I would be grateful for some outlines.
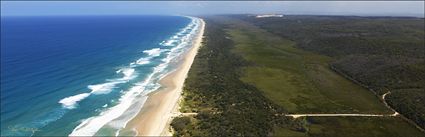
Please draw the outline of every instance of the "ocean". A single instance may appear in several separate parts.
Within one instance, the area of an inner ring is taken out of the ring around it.
[[[1,20],[1,136],[41,136],[48,135],[52,136],[77,135],[133,135],[132,131],[121,131],[132,118],[138,113],[146,99],[147,94],[160,88],[159,80],[174,69],[178,64],[182,54],[190,48],[200,22],[196,18],[180,16],[28,16],[5,16]]]

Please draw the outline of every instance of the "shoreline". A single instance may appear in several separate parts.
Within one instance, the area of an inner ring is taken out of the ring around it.
[[[205,23],[202,19],[198,18],[200,21],[199,31],[194,38],[195,42],[190,46],[192,46],[182,57],[181,62],[176,69],[172,72],[168,74],[159,81],[163,88],[160,89],[149,94],[147,99],[139,113],[129,122],[127,128],[132,130],[136,132],[136,136],[157,136],[161,135],[172,136],[171,132],[169,132],[168,128],[173,116],[178,110],[178,106],[185,80],[196,55],[201,45],[204,33]]]

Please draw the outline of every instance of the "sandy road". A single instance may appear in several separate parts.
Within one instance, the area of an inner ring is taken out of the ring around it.
[[[296,118],[303,117],[332,117],[336,116],[347,117],[389,117],[396,116],[399,114],[396,112],[393,114],[286,114],[285,116]]]

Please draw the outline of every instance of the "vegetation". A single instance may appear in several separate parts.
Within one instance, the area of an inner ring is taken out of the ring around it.
[[[274,136],[297,137],[306,137],[310,136],[317,137],[382,137],[396,137],[405,136],[420,137],[425,136],[422,132],[416,129],[410,124],[402,119],[395,117],[309,117],[303,119],[305,128],[308,132],[303,133],[301,132],[295,132],[286,128],[276,128],[275,131]]]
[[[286,16],[282,18],[256,18],[248,16],[233,16],[252,23],[270,32],[285,38],[295,41],[297,47],[331,57],[333,61],[328,63],[331,68],[345,76],[372,90],[379,95],[392,91],[387,100],[392,107],[408,118],[413,120],[424,129],[425,127],[425,102],[424,98],[425,94],[425,67],[424,18],[418,18],[371,17],[349,17],[327,16]]]
[[[399,112],[407,116],[414,121],[417,121],[418,125],[422,127],[425,127],[425,114],[422,112],[425,112],[425,106],[423,105],[416,105],[419,104],[423,104],[425,99],[425,95],[423,90],[419,89],[402,89],[398,90],[394,90],[391,92],[391,96],[388,97],[388,103],[397,108]]]
[[[182,117],[178,117],[174,118],[170,125],[172,126],[175,132],[174,135],[177,136],[182,136],[186,134],[190,134],[188,133],[190,132],[185,129],[189,129],[192,122],[191,123],[191,118],[189,117],[184,116]]]
[[[182,112],[193,112],[198,113],[190,123],[180,118],[173,120],[172,128],[177,132],[176,136],[267,136],[271,131],[273,126],[285,123],[288,120],[284,117],[278,117],[284,111],[265,98],[258,89],[241,81],[240,79],[241,67],[247,65],[247,62],[235,54],[231,53],[231,49],[233,46],[232,40],[227,39],[222,25],[217,23],[212,20],[206,20],[206,26],[204,42],[197,55],[186,80],[183,95]]]
[[[305,120],[308,122],[307,128],[309,131],[307,135],[317,137],[379,137],[400,137],[404,136],[419,137],[425,137],[424,133],[418,130],[404,120],[400,118],[396,117],[310,117]]]
[[[199,113],[195,116],[187,116],[174,119],[171,125],[175,131],[175,136],[345,136],[401,136],[405,135],[420,136],[425,135],[398,117],[344,117],[300,118],[294,119],[283,115],[289,113],[360,113],[393,114],[373,93],[344,77],[345,76],[352,76],[342,70],[337,63],[343,59],[349,59],[347,55],[341,54],[337,55],[325,54],[319,51],[298,48],[303,41],[283,36],[262,27],[274,24],[259,25],[260,20],[244,16],[236,16],[232,18],[220,16],[210,16],[204,18],[206,22],[206,28],[204,42],[191,68],[185,83],[180,111],[184,113]],[[393,100],[392,97],[398,98],[397,93],[394,89],[387,100]],[[396,104],[401,106],[419,103],[414,101]],[[279,26],[279,22],[275,22],[274,26]],[[348,54],[353,57],[358,54]],[[419,90],[417,94],[423,94]],[[379,56],[387,56],[383,54]]]
[[[291,113],[366,113],[389,114],[391,113],[377,97],[372,93],[366,89],[342,77],[327,67],[327,63],[331,61],[331,58],[302,50],[292,47],[295,43],[289,40],[283,39],[246,23],[234,21],[238,24],[228,30],[236,44],[236,53],[240,53],[247,60],[255,64],[244,67],[244,74],[242,80],[255,86],[265,93],[263,94],[287,110]]]

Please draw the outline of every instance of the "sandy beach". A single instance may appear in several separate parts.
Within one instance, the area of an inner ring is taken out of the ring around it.
[[[133,119],[129,123],[127,128],[133,129],[137,132],[137,136],[169,136],[173,135],[169,131],[169,124],[173,118],[173,114],[178,113],[178,103],[180,99],[183,86],[185,80],[199,48],[201,44],[203,36],[205,24],[203,20],[201,19],[200,29],[191,48],[186,52],[180,64],[176,69],[176,70],[164,77],[159,83],[164,87],[159,90],[151,93],[148,98],[138,115]]]

